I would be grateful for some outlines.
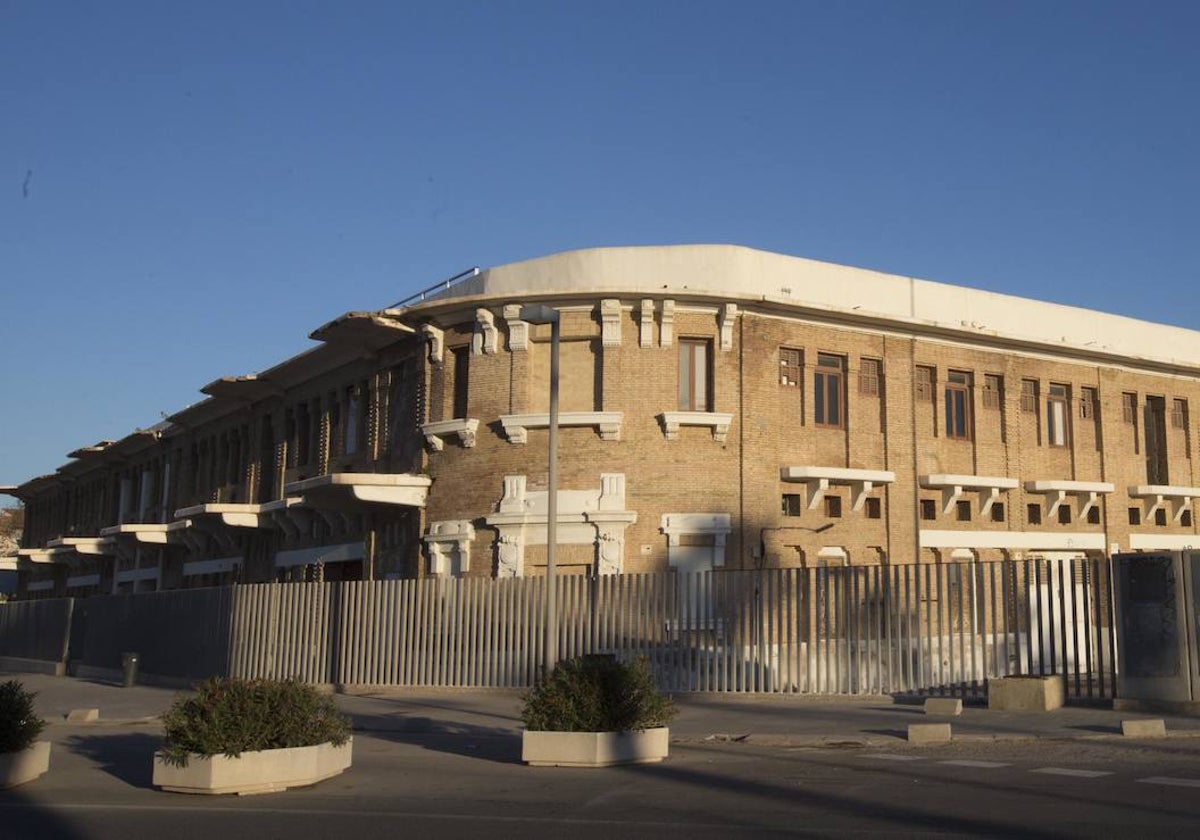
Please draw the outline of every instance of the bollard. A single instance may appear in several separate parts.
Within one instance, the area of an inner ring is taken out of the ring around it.
[[[139,654],[130,652],[122,654],[122,663],[123,687],[130,687],[135,685],[137,681],[139,661]]]

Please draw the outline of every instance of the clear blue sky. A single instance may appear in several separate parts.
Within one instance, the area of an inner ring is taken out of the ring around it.
[[[642,2],[106,3],[0,0],[0,267],[4,347],[0,378],[0,484],[55,470],[76,446],[122,436],[200,398],[197,388],[219,376],[259,370],[308,347],[307,332],[344,311],[381,307],[470,265],[488,266],[586,245],[728,242],[1200,327],[1200,164],[1200,2]]]

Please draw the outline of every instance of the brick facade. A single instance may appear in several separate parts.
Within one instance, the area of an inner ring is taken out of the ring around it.
[[[325,344],[259,375],[223,379],[204,388],[209,398],[147,431],[78,451],[67,466],[13,490],[28,506],[21,577],[23,594],[65,594],[278,579],[544,573],[547,434],[550,328],[519,321],[519,305],[536,299],[560,312],[559,562],[566,573],[652,572],[673,566],[735,568],[956,561],[1011,556],[1065,557],[1196,544],[1196,407],[1200,402],[1200,333],[749,251],[696,247],[578,252],[495,269],[410,308],[344,316],[313,334]],[[367,475],[402,476],[405,489],[368,489]],[[1019,326],[1003,334],[970,318],[986,314]]]

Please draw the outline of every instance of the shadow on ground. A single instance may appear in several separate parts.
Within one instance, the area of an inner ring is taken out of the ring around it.
[[[508,728],[492,727],[443,721],[425,717],[388,718],[386,728],[376,729],[372,727],[370,719],[355,716],[354,730],[370,733],[375,739],[407,744],[425,749],[506,764],[521,764],[521,733]]]
[[[152,788],[153,754],[161,746],[162,737],[147,733],[123,733],[119,734],[92,734],[71,736],[64,744],[72,752],[88,758],[97,764],[99,768],[133,787]]]

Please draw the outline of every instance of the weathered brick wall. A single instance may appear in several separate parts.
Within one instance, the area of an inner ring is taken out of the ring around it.
[[[587,342],[595,362],[592,379],[577,361],[563,368],[561,405],[582,411],[589,402],[598,409],[624,412],[620,441],[603,441],[593,427],[560,430],[560,490],[597,489],[602,471],[626,475],[627,507],[639,515],[626,532],[624,570],[632,572],[665,569],[669,550],[659,524],[664,513],[729,513],[733,519],[725,556],[727,566],[787,566],[816,562],[823,548],[843,548],[853,563],[932,561],[949,552],[917,551],[919,529],[1107,533],[1106,541],[1128,546],[1128,508],[1142,505],[1128,496],[1129,486],[1146,483],[1144,453],[1134,452],[1133,428],[1122,420],[1121,393],[1138,392],[1140,409],[1147,393],[1166,396],[1171,482],[1195,486],[1195,437],[1170,426],[1172,399],[1200,402],[1200,381],[907,335],[839,326],[775,313],[741,311],[733,329],[731,350],[720,349],[718,306],[677,304],[671,347],[662,347],[659,302],[648,348],[640,346],[639,300],[622,301],[620,346],[602,347],[599,299],[593,307],[564,314],[563,340]],[[495,569],[495,532],[482,521],[499,503],[503,475],[526,475],[530,492],[546,489],[546,429],[529,429],[527,444],[508,443],[497,420],[500,414],[545,410],[548,327],[531,329],[531,350],[511,352],[497,305],[498,352],[471,356],[469,415],[481,421],[477,445],[469,450],[453,442],[428,457],[434,481],[425,520],[468,519],[476,524],[470,574],[491,575]],[[659,414],[676,409],[680,338],[700,338],[712,341],[713,410],[733,415],[726,441],[718,443],[709,427],[683,426],[676,440],[666,440]],[[841,516],[830,516],[825,505],[807,510],[804,485],[780,481],[781,467],[807,465],[893,471],[896,481],[869,494],[878,500],[879,518],[852,509],[851,488],[836,485],[828,493],[841,498]],[[1098,525],[1081,520],[1072,496],[1070,522],[1044,516],[1040,525],[1028,522],[1028,505],[1044,506],[1045,496],[1024,490],[1025,480],[1112,481],[1117,489],[1105,499]],[[965,493],[973,511],[968,522],[941,511],[942,491],[920,487],[920,476],[940,473],[1015,478],[1023,484],[1000,495],[1002,519],[980,516],[977,492]],[[817,427],[812,393],[814,369],[820,352],[844,357],[845,428]],[[951,370],[970,374],[972,434],[967,440],[949,438],[945,428],[945,387]],[[1045,404],[1051,383],[1069,385],[1069,446],[1049,446]],[[800,387],[780,384],[780,347],[800,349],[804,362]],[[862,359],[878,360],[883,368],[879,394],[859,393]],[[917,364],[936,369],[934,400],[916,400],[913,384]],[[984,407],[981,392],[986,374],[1003,376],[1003,396],[998,407]],[[1196,533],[1196,525],[1142,523],[1133,529],[1163,534]],[[1097,418],[1081,418],[1080,399],[1084,386],[1098,389]],[[1037,411],[1021,410],[1021,379],[1038,382]],[[786,516],[780,506],[785,492],[801,495],[801,515]],[[920,519],[920,500],[935,500],[938,510],[933,522]],[[544,548],[525,550],[531,574],[544,559]],[[570,547],[571,562],[582,562],[587,550]],[[1001,557],[1000,549],[980,549],[980,558]]]

